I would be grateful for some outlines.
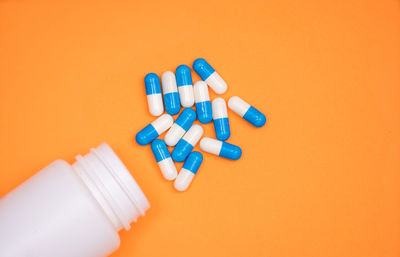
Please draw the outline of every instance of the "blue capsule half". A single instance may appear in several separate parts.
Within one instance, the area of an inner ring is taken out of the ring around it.
[[[159,162],[170,157],[172,157],[171,156],[167,147],[164,141],[160,139],[155,139],[151,144],[151,148],[157,162]]]
[[[212,120],[212,108],[211,101],[207,100],[209,101],[205,101],[201,102],[195,104],[198,118],[199,122],[203,123],[201,124],[206,124],[211,122]]]
[[[214,123],[214,127],[217,139],[223,141],[227,140],[230,136],[230,130],[229,119],[227,118],[218,118],[220,119],[216,119],[212,122]]]
[[[216,71],[212,68],[212,66],[208,64],[208,62],[202,58],[199,58],[195,60],[193,64],[193,68],[197,74],[201,77],[202,80],[205,80]]]
[[[187,108],[182,111],[182,112],[178,117],[175,122],[175,124],[179,125],[181,127],[186,131],[188,130],[196,119],[196,113],[193,109],[189,108]]]
[[[250,106],[250,107],[244,115],[243,118],[247,121],[249,122],[256,127],[261,127],[266,124],[266,119],[265,115],[252,106]]]
[[[176,79],[177,85],[178,87],[182,86],[193,85],[192,77],[190,68],[186,65],[181,65],[176,68]]]
[[[178,92],[174,92],[172,93],[168,93],[163,95],[165,108],[166,112],[171,115],[175,115],[179,113],[180,109],[180,103],[179,94]]]
[[[183,162],[193,149],[195,147],[186,141],[187,140],[181,139],[175,147],[172,152],[172,159],[177,162]]]
[[[147,125],[147,126],[137,133],[135,138],[137,143],[141,145],[146,145],[153,141],[153,140],[159,136],[159,135],[156,130],[152,124]]]
[[[183,165],[183,168],[193,173],[194,174],[196,174],[203,161],[203,157],[201,153],[197,151],[195,151],[191,153]]]
[[[153,73],[150,73],[145,76],[145,85],[146,95],[157,94],[161,94],[161,86],[159,78],[157,74]]]
[[[242,155],[242,151],[241,148],[235,145],[225,142],[223,142],[221,148],[219,155],[219,156],[230,159],[234,160],[238,160],[241,156]]]

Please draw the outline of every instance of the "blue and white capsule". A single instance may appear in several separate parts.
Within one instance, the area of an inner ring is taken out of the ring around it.
[[[217,97],[219,98],[215,98],[212,102],[212,110],[213,120],[216,137],[219,140],[223,141],[227,140],[230,136],[230,128],[228,116],[226,103],[224,99]]]
[[[174,183],[174,186],[177,191],[183,191],[187,190],[199,168],[201,166],[203,159],[203,157],[201,153],[197,151],[193,151],[189,156],[185,162]]]
[[[255,108],[237,96],[232,96],[228,102],[228,107],[232,110],[247,121],[256,127],[260,127],[264,126],[266,122],[266,118],[265,115]]]
[[[172,159],[168,149],[164,141],[160,139],[155,139],[151,144],[151,148],[156,160],[159,167],[164,178],[169,181],[175,179],[178,173],[174,163]]]
[[[145,86],[148,104],[149,112],[154,116],[159,116],[164,112],[164,108],[162,98],[160,81],[158,76],[154,73],[150,73],[145,76],[144,82],[145,80]]]
[[[186,108],[192,107],[194,103],[193,83],[190,68],[186,65],[181,65],[179,66],[178,66],[175,73],[176,73],[176,78],[179,94],[181,105]]]
[[[136,134],[136,142],[141,145],[147,145],[172,126],[173,122],[173,120],[172,116],[168,114],[164,114],[155,120],[140,131]]]
[[[164,102],[166,112],[171,115],[174,115],[179,113],[181,107],[177,85],[174,72],[169,71],[167,71],[163,73],[161,78],[162,82],[162,86]]]
[[[227,86],[226,82],[222,79],[220,75],[215,71],[213,67],[209,65],[207,61],[201,58],[199,58],[195,60],[193,64],[193,68],[200,77],[212,88],[214,92],[218,94],[222,94],[226,92],[227,90]]]
[[[242,152],[241,148],[235,145],[225,142],[210,138],[206,137],[205,137],[201,139],[200,143],[200,147],[203,151],[222,157],[233,160],[237,160],[241,157],[242,153]]]
[[[188,130],[192,125],[196,118],[196,113],[193,109],[187,108],[182,111],[182,112],[178,117],[167,133],[164,138],[165,143],[169,146],[175,146],[182,137]]]
[[[196,110],[198,118],[199,121],[204,124],[210,123],[212,120],[212,108],[207,84],[205,82],[201,81],[197,81],[194,85],[194,93]]]
[[[172,155],[172,159],[177,162],[183,162],[191,152],[202,136],[204,132],[203,128],[200,125],[194,124],[185,134],[179,141],[173,150],[171,154]]]

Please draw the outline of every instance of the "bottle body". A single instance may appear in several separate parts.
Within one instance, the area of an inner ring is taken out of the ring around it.
[[[5,196],[0,199],[0,256],[5,257],[105,257],[115,251],[119,246],[120,242],[118,232],[123,226],[124,222],[120,222],[108,213],[113,212],[120,216],[127,213],[117,211],[115,206],[119,206],[123,212],[125,205],[113,203],[113,196],[115,200],[121,199],[110,186],[111,179],[100,173],[102,167],[96,167],[96,163],[85,156],[87,165],[93,168],[92,172],[99,180],[103,179],[103,184],[93,179],[83,179],[82,174],[89,174],[78,162],[73,165],[61,160],[55,161]],[[130,215],[132,220],[138,217]],[[103,171],[108,171],[103,166]]]

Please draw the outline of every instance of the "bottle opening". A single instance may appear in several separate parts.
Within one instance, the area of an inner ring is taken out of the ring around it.
[[[139,216],[144,216],[146,211],[150,206],[149,202],[140,188],[125,166],[115,153],[106,143],[103,143],[96,148],[92,148],[90,152],[84,156],[78,155],[73,166],[76,171],[113,224],[118,231],[123,228],[129,231],[131,222],[136,221]]]

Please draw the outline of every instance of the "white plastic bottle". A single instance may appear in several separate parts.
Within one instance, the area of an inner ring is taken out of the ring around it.
[[[84,156],[77,155],[75,163],[71,165],[63,160],[56,160],[8,194],[0,199],[0,257],[104,257],[109,255],[119,247],[120,240],[117,232],[124,228],[128,230],[132,221],[136,221],[150,206],[145,196],[122,162],[108,145],[104,143]]]

